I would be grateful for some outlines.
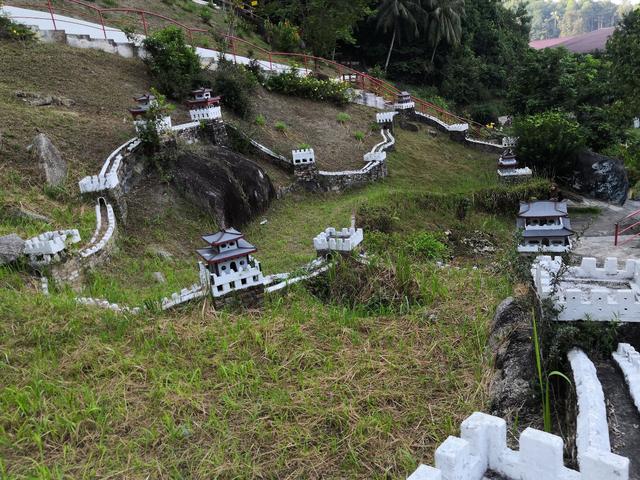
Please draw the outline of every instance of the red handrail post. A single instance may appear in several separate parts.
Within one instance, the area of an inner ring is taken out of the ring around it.
[[[235,40],[234,37],[231,37],[231,43],[234,60],[234,63],[237,63],[236,52]]]
[[[617,222],[615,225],[615,231],[614,246],[616,246],[618,245],[618,241],[619,225]]]
[[[104,38],[105,40],[109,39],[107,37],[106,30],[102,13],[99,9],[98,11],[99,17],[103,32]]]
[[[48,8],[51,18],[54,30],[55,31],[57,31],[57,25],[56,27],[55,17],[51,0],[48,0]]]
[[[141,16],[141,19],[143,24],[143,28],[145,36],[148,34],[147,22],[146,21],[145,15],[143,11],[140,12]]]
[[[273,69],[272,54],[270,50],[268,54],[269,59],[270,71],[273,71]]]
[[[190,41],[193,47],[193,34],[192,29],[188,28],[190,29],[187,29]]]

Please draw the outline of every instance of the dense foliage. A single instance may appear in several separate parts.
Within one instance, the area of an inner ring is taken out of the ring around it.
[[[148,54],[145,60],[147,66],[159,91],[173,98],[179,99],[184,97],[196,84],[200,80],[201,68],[200,60],[192,46],[187,45],[182,29],[174,26],[169,26],[145,38],[143,45]]]
[[[348,93],[349,86],[345,83],[319,79],[312,76],[302,76],[294,71],[290,71],[272,76],[266,80],[265,87],[269,90],[313,100],[329,101],[334,103],[339,106],[348,104],[350,99]]]
[[[207,74],[207,82],[216,93],[222,97],[221,101],[223,106],[229,108],[236,113],[246,119],[251,112],[251,96],[258,84],[256,77],[250,70],[243,66],[222,59],[219,60],[217,69],[213,72]]]
[[[0,39],[19,40],[23,41],[27,40],[31,40],[35,37],[35,33],[30,28],[18,23],[13,22],[7,17],[0,14]],[[0,2],[0,7],[2,6],[2,2]]]
[[[579,152],[584,146],[584,134],[580,125],[566,114],[554,110],[543,113],[520,118],[516,120],[514,127],[515,132],[519,139],[516,151],[519,158],[538,172],[550,176],[561,175],[571,170]]]
[[[611,62],[612,88],[620,99],[623,112],[629,117],[634,117],[640,115],[640,99],[638,93],[640,89],[640,10],[636,9],[626,16],[607,43],[607,54]]]

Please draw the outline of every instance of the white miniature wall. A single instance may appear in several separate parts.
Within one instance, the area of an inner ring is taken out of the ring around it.
[[[157,124],[157,128],[156,126],[158,132],[164,132],[172,130],[172,121],[170,116],[166,116],[159,118]],[[148,120],[135,120],[134,123],[137,132],[140,132],[141,128],[147,125]]]
[[[376,113],[376,122],[379,124],[392,123],[394,118],[394,117],[399,113],[394,111],[390,111],[388,112],[384,112]]]
[[[531,272],[539,295],[543,298],[550,298],[559,312],[558,320],[565,321],[586,320],[605,321],[640,322],[640,303],[636,297],[640,268],[640,262],[633,260],[627,260],[623,269],[619,269],[617,258],[610,257],[605,260],[603,267],[597,267],[595,258],[583,257],[581,265],[568,267],[559,280],[554,280],[563,265],[561,257],[538,256],[532,266]],[[609,282],[609,286],[579,287],[580,282],[585,283],[587,281]]]
[[[386,160],[387,155],[385,151],[378,151],[374,152],[367,152],[363,157],[364,162],[368,163],[371,162],[382,162]]]
[[[313,149],[301,149],[299,150],[292,150],[292,163],[295,165],[299,165],[310,164],[315,163],[315,154]]]
[[[394,103],[394,108],[397,110],[402,110],[411,109],[415,108],[415,104],[414,100],[409,102],[401,103]]]
[[[518,138],[516,137],[508,137],[504,136],[506,137],[502,137],[502,146],[505,147],[515,147],[517,144]]]
[[[498,175],[501,177],[532,177],[532,170],[528,167],[521,167],[523,168],[509,169],[498,169]]]
[[[80,304],[85,305],[111,310],[120,313],[125,313],[136,314],[140,313],[141,309],[140,307],[133,307],[121,306],[115,303],[111,303],[107,300],[102,299],[98,299],[87,297],[77,297],[76,302]]]
[[[126,142],[111,153],[104,162],[99,174],[85,177],[79,181],[79,186],[81,193],[95,192],[115,188],[119,183],[119,172],[125,155],[130,153],[137,149],[141,142],[136,137]]]
[[[583,455],[590,450],[597,450],[605,452],[611,452],[608,424],[607,419],[607,412],[603,390],[594,365],[582,350],[574,348],[567,355],[573,374],[578,406],[576,440],[577,454],[579,465],[583,464]]]
[[[619,343],[618,346],[617,351],[612,354],[613,357],[619,366],[623,373],[632,398],[637,409],[640,411],[640,354],[630,344],[624,343]]]
[[[217,106],[209,106],[205,108],[201,108],[193,109],[189,111],[190,115],[192,121],[208,120],[221,119],[222,117],[221,107]]]
[[[215,274],[211,274],[211,292],[214,297],[224,296],[232,291],[239,290],[264,284],[264,280],[259,261],[250,256],[249,259],[254,265],[248,264],[241,268],[239,268],[237,272],[232,270],[222,271],[220,275]]]
[[[563,442],[561,438],[529,427],[520,434],[519,451],[508,449],[506,441],[506,422],[500,418],[476,412],[461,423],[461,438],[451,436],[435,451],[435,468],[421,465],[407,480],[482,480],[487,470],[491,470],[509,479],[528,480],[629,480],[629,459],[607,452],[592,450],[585,452],[579,472],[566,468],[563,463]]]
[[[101,214],[99,213],[100,207],[100,200],[97,206],[97,211],[98,211],[96,220],[97,226],[96,231],[89,246],[79,252],[81,257],[84,259],[96,254],[105,248],[105,247],[112,238],[116,228],[116,221],[113,207],[107,203],[105,209],[107,217],[107,227],[104,234],[100,240],[96,242],[98,236],[101,229],[101,224],[103,220]]]
[[[80,236],[77,229],[63,230],[46,232],[30,239],[26,240],[24,247],[24,253],[31,256],[42,255],[47,255],[52,256],[66,249],[69,244],[80,242]]]
[[[334,227],[329,227],[323,232],[316,236],[313,241],[316,251],[328,251],[349,252],[354,250],[363,240],[363,228],[344,228],[338,232]],[[335,236],[339,234],[339,238]]]

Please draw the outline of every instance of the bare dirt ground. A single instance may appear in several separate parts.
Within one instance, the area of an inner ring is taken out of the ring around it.
[[[375,109],[353,104],[340,108],[326,102],[317,102],[305,99],[290,97],[267,91],[259,86],[253,101],[253,112],[250,118],[244,121],[225,112],[225,117],[233,120],[247,135],[285,157],[290,158],[292,150],[306,144],[315,150],[318,168],[333,171],[362,168],[363,164],[363,155],[382,140],[375,122]],[[338,122],[337,117],[340,111],[349,115],[349,120],[342,124]],[[276,122],[283,122],[288,126],[283,134],[275,128]],[[259,115],[264,115],[266,122],[264,126],[256,125],[255,118]],[[361,132],[365,135],[364,142],[355,139],[355,132]]]

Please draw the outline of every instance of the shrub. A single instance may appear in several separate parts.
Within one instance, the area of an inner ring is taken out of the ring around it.
[[[365,134],[361,131],[357,131],[354,133],[354,137],[357,141],[361,142],[364,140],[365,136]]]
[[[267,19],[264,24],[267,40],[275,50],[283,52],[293,52],[297,50],[301,42],[301,39],[298,27],[292,24],[287,20],[281,21],[276,24],[274,24]]]
[[[349,121],[350,121],[351,117],[347,113],[343,112],[339,112],[336,117],[336,119],[340,124],[344,124]]]
[[[311,148],[311,145],[307,143],[302,143],[298,145],[298,149],[302,150],[306,150]]]
[[[186,44],[184,33],[179,27],[169,26],[145,38],[143,45],[148,54],[144,60],[160,92],[177,99],[183,98],[195,85],[200,78],[201,70],[200,60],[196,53],[194,48]]]
[[[29,27],[14,22],[8,18],[0,14],[0,39],[16,40],[21,41],[28,41],[35,38],[35,34]]]
[[[498,108],[495,104],[489,103],[484,103],[482,104],[475,105],[470,108],[470,116],[474,121],[484,125],[494,124],[498,122],[498,118],[499,114]]]
[[[565,113],[557,111],[549,111],[541,114],[517,118],[514,124],[514,133],[519,139],[516,149],[516,153],[521,161],[541,173],[553,177],[557,174],[561,175],[571,171],[580,150],[584,148],[584,134],[579,124]]]
[[[211,21],[213,16],[212,12],[210,8],[206,6],[203,6],[200,10],[199,14],[202,21],[207,24],[210,24]]]
[[[348,93],[349,85],[345,83],[328,80],[322,80],[308,76],[301,76],[294,70],[270,77],[266,82],[265,86],[268,90],[318,101],[330,101],[339,106],[343,106],[349,103],[349,97]]]
[[[145,113],[143,118],[147,123],[138,128],[138,137],[141,141],[145,153],[150,154],[157,152],[160,148],[161,141],[159,129],[159,126],[163,118],[173,110],[174,106],[168,103],[165,96],[160,93],[156,89],[152,88],[150,93],[157,97],[155,101]]]
[[[287,126],[283,121],[277,121],[274,126],[277,131],[284,134],[286,131],[288,127]]]
[[[211,86],[217,95],[222,95],[222,104],[244,118],[247,118],[251,112],[251,97],[257,85],[257,81],[250,71],[244,67],[221,59],[215,72],[209,73]]]
[[[412,236],[408,242],[408,250],[414,255],[426,259],[440,259],[445,257],[448,252],[448,247],[433,234],[428,232],[422,232]]]
[[[258,114],[255,119],[255,124],[261,127],[262,127],[266,125],[266,119],[264,115],[260,114]]]

